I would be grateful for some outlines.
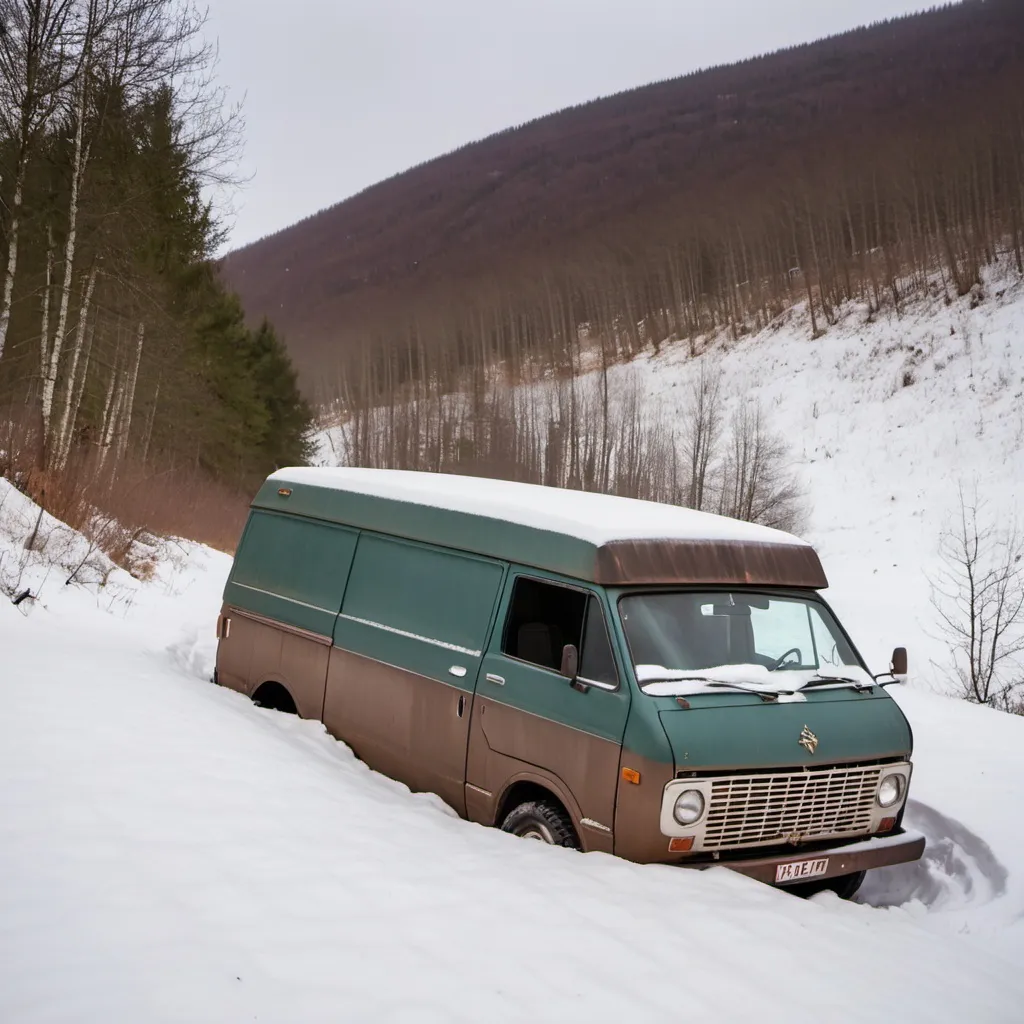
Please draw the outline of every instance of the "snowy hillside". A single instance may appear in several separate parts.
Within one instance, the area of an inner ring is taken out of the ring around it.
[[[1009,518],[1024,502],[1024,288],[991,282],[983,303],[924,304],[901,318],[866,325],[858,311],[814,342],[799,315],[719,353],[731,399],[756,394],[793,441],[814,507],[811,531],[832,583],[828,596],[879,670],[896,642],[908,645],[917,679],[893,691],[914,726],[916,766],[906,823],[929,837],[924,861],[874,873],[854,904],[824,894],[804,902],[720,868],[698,873],[545,847],[462,822],[442,805],[369,771],[318,725],[256,708],[238,694],[211,686],[214,623],[230,560],[190,544],[167,544],[145,584],[109,564],[80,537],[43,516],[36,554],[23,547],[39,515],[33,504],[0,479],[0,582],[30,588],[39,598],[0,606],[0,1022],[35,1022],[620,1021],[791,1019],[1008,1022],[1021,1020],[1024,946],[1024,720],[928,692],[940,681],[927,587],[943,518],[956,502],[956,480],[975,481],[995,514]],[[669,349],[614,372],[621,386],[634,373],[669,411],[678,406],[694,365]]]
[[[608,372],[612,397],[639,388],[648,416],[679,420],[703,363],[722,370],[723,419],[743,402],[760,401],[771,427],[790,442],[796,472],[810,499],[811,515],[807,538],[819,548],[831,585],[827,594],[869,662],[882,672],[895,645],[908,646],[914,682],[930,689],[944,689],[949,658],[936,633],[928,578],[935,575],[939,536],[958,503],[958,485],[978,494],[994,524],[1024,519],[1024,282],[1009,264],[986,273],[984,290],[948,304],[939,296],[906,304],[899,315],[888,309],[869,322],[866,308],[850,303],[839,322],[814,341],[805,307],[797,305],[766,330],[734,342],[722,335],[699,343],[703,355],[691,360],[688,343],[668,343]],[[319,446],[323,464],[335,464],[344,447],[342,426],[322,433]]]
[[[883,670],[894,645],[907,645],[917,682],[941,688],[948,654],[937,640],[928,576],[935,576],[939,534],[958,505],[958,483],[977,490],[995,523],[1024,519],[1024,283],[1013,273],[987,279],[983,301],[974,308],[970,295],[948,306],[939,298],[912,304],[898,317],[891,313],[867,324],[863,308],[850,307],[844,320],[814,341],[800,307],[768,330],[735,343],[712,345],[703,358],[721,363],[724,394],[731,406],[750,397],[761,401],[774,427],[788,437],[813,509],[808,537],[818,548],[831,584],[827,594],[871,664]],[[697,367],[681,345],[617,369],[620,380],[637,373],[647,394],[662,402],[668,415],[681,409]]]
[[[795,1015],[830,1021],[1018,1020],[1024,984],[1015,968],[1024,954],[1024,833],[1015,809],[1024,786],[1024,720],[909,689],[899,694],[916,730],[916,770],[908,823],[930,838],[926,861],[877,874],[854,905],[825,894],[806,903],[720,868],[698,873],[545,847],[459,821],[433,797],[416,795],[365,768],[317,725],[256,708],[237,693],[210,686],[214,623],[229,559],[186,544],[144,585],[112,569],[105,587],[72,585],[51,572],[37,603],[0,603],[0,1015],[4,1022],[464,1021],[533,1020],[665,1021],[685,1011],[714,1020],[790,1020]],[[32,506],[0,480],[0,498],[31,522]],[[4,560],[22,557],[9,532],[0,538]],[[106,587],[119,588],[123,599],[109,604]]]

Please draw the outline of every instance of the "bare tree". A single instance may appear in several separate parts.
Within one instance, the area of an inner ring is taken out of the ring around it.
[[[4,351],[9,325],[17,265],[26,173],[38,142],[58,107],[66,90],[79,73],[81,51],[76,39],[77,0],[0,0],[0,134],[13,142],[14,156],[11,199],[6,223],[7,255],[0,306],[0,357]]]
[[[1000,529],[984,521],[984,506],[975,494],[968,499],[961,485],[959,492],[959,513],[940,538],[941,569],[931,582],[932,600],[938,619],[941,637],[949,648],[953,673],[961,696],[973,702],[1024,714],[1024,539],[1016,522]]]
[[[733,417],[728,453],[723,461],[718,511],[723,515],[797,533],[803,529],[807,516],[806,499],[796,479],[788,467],[789,450],[784,438],[772,431],[759,404],[749,403],[740,408]]]
[[[683,417],[683,453],[688,465],[690,476],[688,503],[689,507],[700,510],[708,506],[709,498],[708,476],[713,458],[717,455],[722,434],[721,399],[721,385],[723,373],[720,364],[709,368],[706,358],[701,360],[699,376],[692,382],[690,399]]]

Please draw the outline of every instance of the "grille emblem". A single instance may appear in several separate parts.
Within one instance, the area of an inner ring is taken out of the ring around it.
[[[804,725],[797,742],[806,749],[809,754],[814,754],[819,742],[818,737],[811,731],[807,725]]]

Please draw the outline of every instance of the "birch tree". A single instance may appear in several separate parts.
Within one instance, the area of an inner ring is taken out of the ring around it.
[[[81,391],[84,387],[84,377],[88,369],[88,357],[82,369],[82,379],[80,388],[78,369],[86,338],[89,313],[98,272],[98,268],[94,265],[84,286],[80,307],[76,341],[74,345],[71,361],[67,376],[66,396],[60,426],[56,436],[56,468],[63,469],[66,462],[70,446],[70,437],[73,426],[73,412],[77,411],[76,407],[81,398]]]
[[[78,251],[80,199],[94,141],[111,112],[110,102],[130,102],[183,76],[186,80],[209,62],[211,52],[205,44],[194,45],[203,20],[191,7],[162,0],[85,0],[78,23],[81,57],[71,91],[67,120],[73,131],[68,209],[63,258],[63,270],[54,335],[42,368],[41,408],[43,464],[60,465],[66,458],[65,439],[85,330],[89,302],[83,304],[70,355],[71,371],[65,375],[64,415],[58,428],[54,423],[56,396],[67,335]],[[192,159],[200,162],[209,156],[210,145],[205,136],[216,139],[218,122],[206,120],[195,128]],[[135,383],[128,390],[124,411],[130,420]],[[195,105],[194,87],[181,101],[187,105]],[[115,448],[119,458],[123,453],[123,444]]]
[[[21,235],[26,174],[42,134],[49,125],[68,87],[79,74],[80,52],[76,37],[77,0],[0,0],[0,131],[13,142],[14,156],[11,199],[6,222],[7,252],[0,303],[0,358],[4,352],[10,321]]]

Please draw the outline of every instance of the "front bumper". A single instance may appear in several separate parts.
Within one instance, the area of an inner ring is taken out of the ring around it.
[[[802,853],[753,859],[721,860],[717,864],[769,884],[776,885],[777,870],[780,865],[811,860],[829,859],[826,872],[814,877],[814,881],[833,878],[876,868],[917,860],[922,856],[926,843],[924,836],[916,832],[902,831],[897,834],[867,839]],[[794,879],[793,884],[799,884],[800,879]]]

